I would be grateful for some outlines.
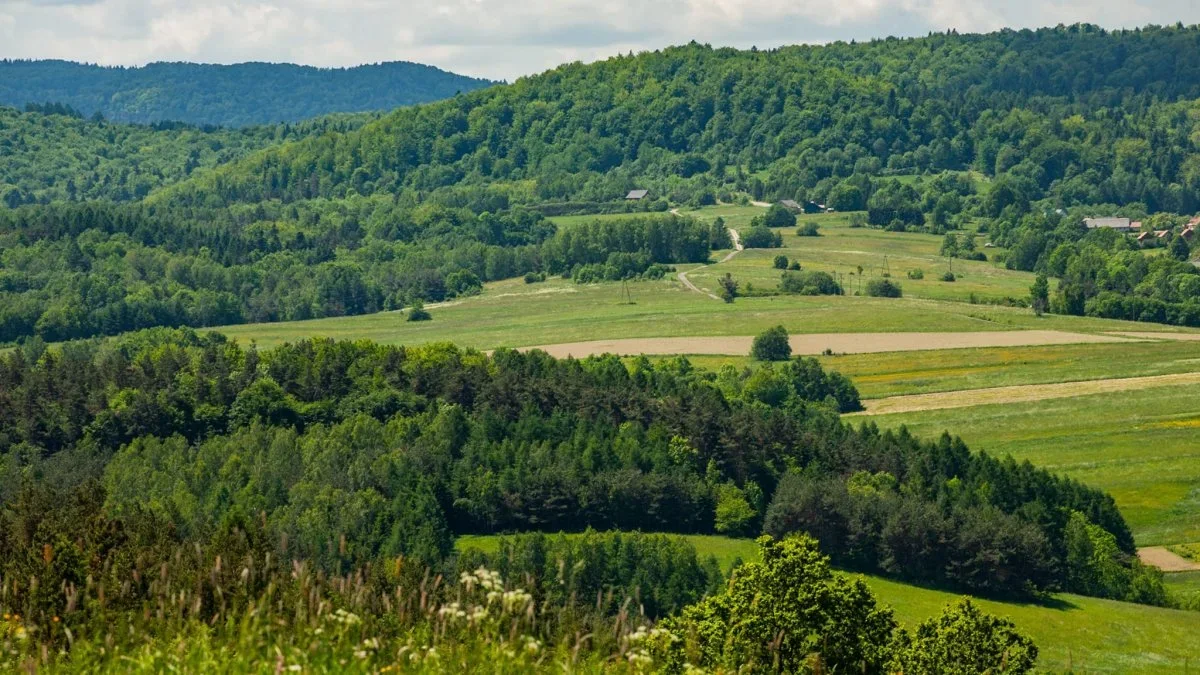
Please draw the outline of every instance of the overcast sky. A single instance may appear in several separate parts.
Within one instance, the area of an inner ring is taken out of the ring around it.
[[[336,66],[395,60],[417,61],[476,76],[510,80],[573,60],[589,61],[623,52],[651,49],[693,41],[743,47],[924,34],[932,30],[987,31],[1003,27],[1032,27],[1084,21],[1111,27],[1200,22],[1200,0],[685,0],[271,0],[0,0],[0,58],[59,58],[107,64],[138,65],[163,59],[211,62],[271,61]]]

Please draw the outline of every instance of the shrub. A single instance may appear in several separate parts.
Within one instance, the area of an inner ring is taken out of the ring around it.
[[[942,275],[941,280],[945,282],[956,282],[956,277],[954,273],[949,270]]]
[[[820,236],[819,229],[819,224],[815,222],[806,222],[796,230],[796,234],[800,237],[815,237]]]
[[[424,303],[418,300],[414,302],[407,316],[407,321],[413,322],[420,321],[428,321],[432,319],[431,313],[424,309]]]
[[[788,270],[793,271],[798,271],[802,269],[800,262],[797,260],[791,262],[788,267]]]
[[[789,259],[783,255],[779,255],[774,258],[773,265],[775,269],[784,270],[788,268],[789,264]]]
[[[920,280],[924,278],[924,274],[923,270],[918,268],[919,269],[914,269],[908,270],[907,275],[909,279],[914,280]]]
[[[755,338],[752,345],[751,356],[760,361],[787,361],[791,355],[791,349],[786,329],[782,326],[777,326],[769,329]]]
[[[524,277],[524,283],[529,284],[543,282],[546,280],[546,276],[544,272],[539,273],[537,272],[527,272]]]
[[[782,245],[782,236],[765,226],[760,225],[749,228],[743,237],[743,243],[746,248],[780,248]]]
[[[842,287],[836,282],[830,274],[821,271],[797,272],[785,271],[781,276],[781,280],[779,288],[781,293],[801,295],[840,295],[843,291]]]
[[[868,282],[866,288],[867,295],[873,297],[878,297],[897,298],[902,297],[902,290],[900,285],[885,279],[876,279]]]

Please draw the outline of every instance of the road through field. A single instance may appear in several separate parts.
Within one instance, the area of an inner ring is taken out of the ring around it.
[[[1155,376],[1094,380],[1032,385],[1025,385],[898,396],[864,401],[865,412],[857,415],[877,415],[969,407],[981,405],[1030,402],[1106,393],[1122,392],[1166,386],[1200,384],[1200,373],[1182,373]]]
[[[794,355],[818,355],[829,351],[840,354],[872,353],[990,347],[1009,347],[1095,343],[1127,343],[1136,341],[1112,336],[1044,330],[904,333],[836,333],[791,335],[790,341]],[[574,357],[579,358],[603,354],[634,355],[748,355],[753,341],[753,336],[699,337],[616,339],[526,347],[522,350],[540,349],[558,358]]]
[[[694,292],[706,295],[714,300],[720,300],[719,296],[703,290],[698,287],[688,278],[688,274],[711,266],[713,265],[705,265],[688,271],[683,271],[678,274],[679,281],[686,287]],[[735,247],[716,264],[728,262],[745,249],[741,242],[740,235],[736,230],[728,229],[730,235]]]

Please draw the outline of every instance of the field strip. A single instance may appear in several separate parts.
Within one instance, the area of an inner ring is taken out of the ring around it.
[[[794,355],[820,355],[828,350],[840,354],[853,354],[971,348],[1036,346],[1068,344],[1101,343],[1125,343],[1133,340],[1113,336],[1041,330],[1005,331],[902,333],[839,333],[794,335],[789,338]],[[559,358],[573,357],[578,358],[604,354],[633,355],[748,355],[753,341],[752,336],[728,336],[724,337],[692,337],[617,339],[524,347],[523,350],[539,349]]]
[[[1138,549],[1138,556],[1143,563],[1158,568],[1164,572],[1177,572],[1200,571],[1200,564],[1189,560],[1170,551],[1164,547],[1149,547]]]
[[[1125,331],[1110,331],[1105,334],[1138,339],[1188,341],[1200,341],[1200,333],[1181,333],[1159,332]]]
[[[1200,384],[1200,372],[1141,377],[1108,379],[1033,385],[1019,385],[982,389],[897,396],[863,401],[866,411],[860,415],[876,415],[969,407],[981,405],[1029,402],[1106,393],[1122,392],[1166,386]]]

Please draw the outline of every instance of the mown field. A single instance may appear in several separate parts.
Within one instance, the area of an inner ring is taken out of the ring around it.
[[[1024,632],[1034,639],[1040,650],[1039,669],[1053,671],[1132,673],[1182,672],[1188,667],[1200,666],[1200,640],[1196,640],[1198,614],[1065,594],[1040,604],[978,600],[981,607],[991,613],[1009,618]],[[935,614],[958,597],[955,593],[923,588],[878,577],[863,576],[879,599],[892,607],[901,623],[910,627]],[[738,559],[749,561],[756,557],[754,541],[712,536],[684,536],[702,556],[713,555],[726,570]],[[460,537],[456,544],[459,549],[497,550],[499,537]]]

